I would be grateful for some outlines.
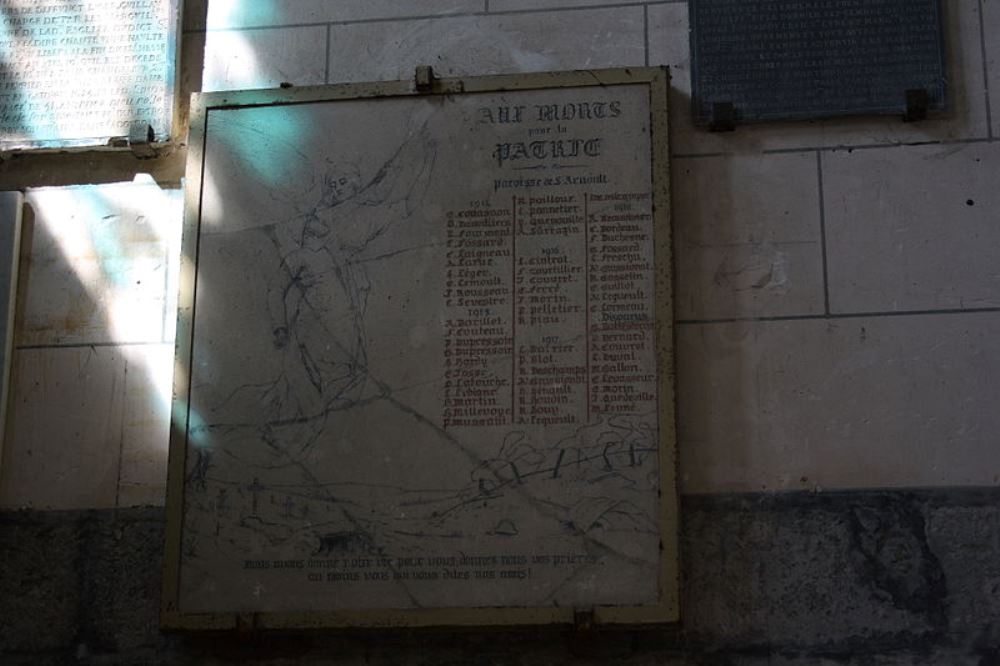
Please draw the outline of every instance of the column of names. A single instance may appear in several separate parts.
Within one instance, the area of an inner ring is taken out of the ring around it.
[[[480,200],[446,213],[446,246],[445,286],[443,423],[445,427],[574,425],[591,423],[617,415],[652,413],[657,402],[653,235],[651,197],[648,192],[575,192],[555,195],[515,195],[502,201]]]

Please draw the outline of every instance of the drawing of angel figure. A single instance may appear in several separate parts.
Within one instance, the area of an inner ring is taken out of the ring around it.
[[[365,253],[392,226],[419,211],[434,168],[436,146],[425,124],[410,130],[407,138],[371,176],[366,178],[354,164],[328,160],[328,169],[321,175],[310,204],[287,200],[297,213],[285,222],[259,227],[277,250],[279,263],[268,288],[267,309],[271,324],[271,350],[280,356],[280,372],[270,382],[237,388],[216,412],[250,410],[266,443],[295,457],[303,456],[318,441],[331,414],[386,397],[392,390],[369,372],[365,317],[371,285]]]

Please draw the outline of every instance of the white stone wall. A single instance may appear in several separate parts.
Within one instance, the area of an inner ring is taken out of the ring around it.
[[[670,65],[676,284],[678,427],[681,487],[687,493],[916,486],[997,485],[1000,480],[1000,408],[1000,142],[1000,4],[995,0],[944,0],[952,110],[944,117],[908,125],[892,118],[768,124],[715,135],[691,126],[687,3],[562,0],[204,0],[187,3],[184,40],[189,52],[204,47],[203,90],[214,90],[410,78],[416,65],[429,64],[442,76],[644,65]],[[58,306],[51,305],[52,330],[21,330],[17,382],[13,440],[9,430],[0,497],[3,506],[104,506],[163,501],[157,491],[132,491],[130,481],[162,490],[163,459],[147,452],[165,446],[166,415],[138,396],[152,392],[149,378],[126,378],[124,369],[134,347],[165,356],[159,342],[104,335],[100,347],[59,346]],[[155,428],[108,433],[108,419],[83,419],[92,404],[113,412],[111,423],[157,422]],[[71,491],[26,481],[40,466],[24,460],[36,455],[60,461],[45,471]],[[103,359],[104,375],[80,381],[80,367],[94,353]],[[54,439],[72,431],[79,463]],[[23,442],[49,441],[47,450],[22,455]],[[35,235],[29,266],[46,252]],[[128,386],[118,401],[99,398],[122,388]],[[54,369],[27,358],[43,354]]]
[[[148,178],[135,182],[104,185],[29,189],[26,198],[29,212],[24,221],[8,420],[0,469],[0,506],[55,509],[98,508],[164,503],[164,496],[182,205],[180,190],[164,190]]]

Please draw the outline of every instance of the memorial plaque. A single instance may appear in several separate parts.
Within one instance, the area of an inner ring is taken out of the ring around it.
[[[569,622],[592,614],[595,622],[654,622],[677,618],[676,524],[665,69],[637,69],[437,81],[423,94],[406,82],[200,95],[193,116],[171,456],[164,624],[175,627],[231,626],[239,614],[255,614],[257,626],[438,625]]]
[[[0,0],[0,149],[100,145],[118,137],[161,140],[169,138],[173,109],[178,11],[177,0]]]
[[[799,119],[862,114],[898,114],[917,120],[929,110],[943,110],[947,98],[940,0],[691,0],[692,92],[695,122],[729,130],[734,123],[784,119]]]

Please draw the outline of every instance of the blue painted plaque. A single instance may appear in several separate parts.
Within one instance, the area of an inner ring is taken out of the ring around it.
[[[871,114],[900,114],[917,120],[929,110],[944,109],[947,91],[940,0],[691,0],[692,93],[695,122],[723,129],[745,122]]]

